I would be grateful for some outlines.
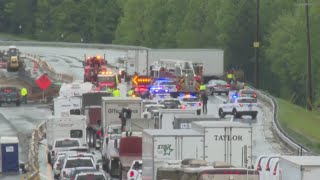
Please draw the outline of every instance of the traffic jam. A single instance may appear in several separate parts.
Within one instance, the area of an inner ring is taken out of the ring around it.
[[[259,112],[257,92],[249,88],[243,83],[238,82],[234,76],[230,77],[230,72],[226,78],[208,78],[203,75],[204,68],[198,63],[182,60],[159,59],[150,66],[150,72],[140,75],[136,72],[130,75],[122,68],[109,67],[105,57],[98,56],[86,57],[83,63],[84,74],[82,80],[62,84],[58,96],[54,98],[51,106],[52,114],[46,119],[46,151],[47,161],[52,170],[53,179],[70,180],[105,180],[109,179],[148,180],[244,180],[277,180],[283,178],[285,169],[291,170],[292,163],[298,164],[304,161],[308,163],[314,160],[306,158],[293,156],[269,155],[253,158],[253,125],[242,120],[258,121],[257,116]],[[22,100],[19,89],[12,87],[5,87],[0,89],[0,105],[14,103],[19,106]],[[215,110],[207,107],[208,101],[214,97],[224,100]]]
[[[196,179],[247,179],[259,179],[259,172],[255,166],[252,158],[252,127],[245,123],[230,121],[226,116],[230,115],[239,118],[243,116],[250,116],[256,120],[258,112],[257,97],[256,92],[233,80],[229,82],[217,79],[211,79],[205,85],[198,65],[194,66],[191,62],[180,60],[159,60],[152,65],[149,75],[140,75],[136,73],[129,77],[124,70],[118,72],[108,68],[106,60],[100,56],[86,57],[84,64],[84,80],[62,85],[58,96],[53,100],[52,115],[46,122],[46,137],[48,146],[47,159],[52,168],[54,179],[70,179],[74,180],[91,179],[100,180],[113,178],[133,180],[146,179],[179,179],[183,180]],[[221,96],[226,99],[217,109],[207,109],[207,103],[210,96]],[[209,112],[217,111],[220,117],[215,117]],[[243,151],[235,150],[232,146],[238,146]],[[124,86],[126,94],[120,94]]]

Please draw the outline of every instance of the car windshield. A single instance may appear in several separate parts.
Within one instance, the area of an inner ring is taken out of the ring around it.
[[[241,103],[257,103],[257,99],[240,99],[236,102]]]
[[[106,180],[102,174],[98,175],[99,174],[88,174],[84,175],[80,175],[75,179],[78,180]]]
[[[223,81],[215,80],[214,82],[213,80],[211,84],[221,85],[226,86],[227,84],[227,82]]]
[[[101,82],[114,82],[115,81],[115,77],[113,76],[98,76],[98,81]]]
[[[94,167],[94,164],[93,164],[91,159],[71,159],[67,160],[65,167],[65,168],[69,168],[84,167]]]
[[[201,100],[198,98],[183,98],[182,101],[187,102],[198,102]]]
[[[137,162],[133,165],[132,169],[137,170],[142,170],[142,163]]]
[[[157,175],[157,179],[169,179],[174,180],[179,179],[181,173],[179,172],[181,171],[173,170],[175,171],[167,170],[158,170]]]
[[[77,140],[58,140],[60,141],[56,141],[55,147],[57,148],[66,147],[71,147],[80,146],[79,141]]]
[[[197,175],[199,174],[195,173],[183,173],[182,177],[179,179],[184,180],[197,180]]]
[[[176,100],[165,100],[164,99],[163,104],[167,105],[172,104],[180,105],[180,101]]]

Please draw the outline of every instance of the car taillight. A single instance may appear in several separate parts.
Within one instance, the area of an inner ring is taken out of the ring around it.
[[[135,175],[134,171],[130,171],[130,177],[134,177],[134,173]]]
[[[182,109],[186,109],[186,106],[182,105],[181,107]]]
[[[200,101],[198,105],[201,106],[202,104]]]
[[[178,84],[177,86],[176,84],[176,90],[180,89],[179,88]]]
[[[226,87],[229,88],[230,88],[230,84],[227,84]]]
[[[253,96],[255,99],[257,97],[256,93],[254,93]]]

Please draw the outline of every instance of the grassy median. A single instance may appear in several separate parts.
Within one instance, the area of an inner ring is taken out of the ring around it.
[[[320,112],[310,112],[303,108],[281,99],[277,99],[279,107],[279,121],[282,127],[288,134],[291,137],[311,150],[317,153],[320,153]]]

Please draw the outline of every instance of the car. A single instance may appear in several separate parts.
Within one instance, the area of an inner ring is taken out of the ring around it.
[[[218,112],[219,116],[222,118],[229,114],[232,115],[236,118],[240,118],[244,115],[249,115],[253,118],[251,119],[256,119],[258,112],[258,106],[257,99],[246,97],[238,97],[236,98],[231,98],[226,101],[221,105],[220,106]]]
[[[196,96],[190,95],[185,95],[183,96],[179,96],[179,100],[180,100],[182,105],[181,106],[182,109],[195,110],[196,110],[198,116],[199,115],[201,114],[202,107],[202,103],[200,98]]]
[[[129,171],[127,173],[127,180],[142,180],[142,167],[143,165],[142,160],[134,160],[131,165]]]
[[[17,105],[15,106],[20,106],[21,101],[20,90],[18,88],[14,87],[4,87],[0,88],[0,106],[2,106],[2,104],[8,104],[13,103]]]
[[[180,100],[172,98],[168,99],[161,100],[160,99],[159,104],[161,104],[165,106],[165,109],[181,109],[182,105],[181,107],[181,103]]]
[[[88,172],[100,172],[94,168],[80,167],[78,168],[73,169],[70,173],[70,178],[71,180],[75,179],[76,175],[81,173]]]
[[[158,104],[149,104],[151,105],[146,105],[143,114],[142,112],[142,117],[146,119],[150,119],[153,118],[154,113],[157,111],[159,112],[159,109],[164,109],[165,107],[164,105]]]
[[[252,90],[242,89],[243,90],[239,90],[238,95],[239,93],[239,97],[246,97],[257,98],[257,96],[256,91]]]
[[[170,93],[171,92],[177,92],[177,87],[175,82],[171,80],[165,79],[160,79],[158,80],[157,80],[151,85],[150,90],[152,93],[156,93],[160,91],[161,90],[165,90],[165,91]]]
[[[220,96],[223,92],[226,95],[230,94],[229,93],[230,83],[229,85],[226,81],[220,80],[210,80],[206,85],[206,87],[212,96],[213,95],[216,93],[218,93]]]
[[[94,161],[91,157],[68,157],[70,158],[66,158],[63,165],[61,170],[61,174],[60,176],[62,180],[70,180],[71,172],[76,168],[96,168],[98,171],[99,167]]]
[[[105,174],[105,173],[98,171],[94,171],[90,172],[82,172],[76,175],[74,179],[75,180],[107,180],[107,178]]]
[[[60,176],[61,169],[64,161],[64,159],[67,153],[73,152],[71,151],[61,151],[59,152],[58,152],[55,158],[52,168],[53,168],[54,176],[55,179],[58,179]]]
[[[67,151],[71,148],[76,147],[80,147],[80,140],[77,138],[59,138],[55,140],[52,146],[51,145],[47,146],[49,147],[48,158],[50,164],[54,162],[53,161],[56,157],[59,152],[62,151]]]

